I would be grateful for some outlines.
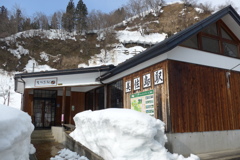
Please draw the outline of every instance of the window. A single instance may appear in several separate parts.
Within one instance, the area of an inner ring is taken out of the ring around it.
[[[207,37],[202,37],[202,49],[205,51],[213,52],[215,53],[219,53],[220,51],[219,43],[218,39],[215,39]]]
[[[196,49],[204,50],[205,51],[219,54],[236,58],[240,58],[239,50],[239,46],[240,42],[239,40],[231,31],[225,24],[223,21],[219,20],[219,21],[215,23],[210,25],[197,34],[182,43],[181,45],[184,46]]]
[[[85,109],[87,110],[91,109],[89,110],[94,110],[94,90],[92,90],[86,93],[86,102]]]
[[[101,88],[94,89],[90,91],[87,92],[85,98],[86,101],[84,102],[86,103],[85,108],[86,110],[90,109],[91,110],[97,110],[104,109],[104,87],[99,87]]]
[[[198,44],[197,35],[194,35],[194,36],[183,42],[182,45],[185,46],[196,49],[198,49]]]
[[[51,90],[34,90],[34,98],[56,98],[57,96],[57,91]]]
[[[101,88],[96,89],[96,96],[95,94],[96,98],[96,108],[97,110],[104,109],[104,87],[99,87]]]
[[[120,80],[118,81],[117,81],[113,83],[110,84],[108,90],[108,96],[109,106],[113,108],[123,108],[123,82],[124,81]]]

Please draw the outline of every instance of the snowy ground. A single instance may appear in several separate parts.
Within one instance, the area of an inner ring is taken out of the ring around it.
[[[10,107],[8,106],[0,105],[0,111],[1,109],[0,116],[0,154],[1,160],[25,160],[29,159],[29,154],[31,154],[35,153],[35,148],[30,143],[31,138],[30,137],[32,132],[34,128],[33,124],[31,122],[31,117],[26,113],[15,108]]]
[[[94,152],[101,156],[106,160],[173,160],[200,160],[197,156],[191,154],[189,158],[185,158],[181,155],[176,154],[172,154],[168,152],[164,145],[167,141],[167,138],[164,132],[164,123],[160,120],[143,113],[128,109],[104,109],[106,110],[92,111],[85,111],[77,114],[74,118],[76,128],[70,135],[74,140],[78,141]]]
[[[57,155],[54,157],[50,158],[50,160],[89,160],[89,159],[83,156],[78,155],[76,152],[73,152],[68,149],[65,148],[65,149],[60,150],[58,155]]]

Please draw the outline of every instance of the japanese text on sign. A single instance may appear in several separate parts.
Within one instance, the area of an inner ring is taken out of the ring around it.
[[[139,90],[140,88],[140,77],[136,78],[134,80],[134,90]]]
[[[154,83],[155,85],[163,83],[163,70],[161,69],[154,72]]]
[[[125,86],[126,84],[125,89],[126,87],[126,92],[131,92],[131,81],[129,80],[130,81],[126,81]]]
[[[143,88],[146,88],[151,86],[151,78],[150,73],[143,76]]]
[[[36,79],[35,82],[35,86],[56,86],[57,84],[57,78],[50,78],[48,79]]]
[[[131,109],[148,114],[152,116],[154,116],[154,92],[153,90],[149,90],[149,91],[142,92],[134,94],[133,94],[130,96],[131,100]]]

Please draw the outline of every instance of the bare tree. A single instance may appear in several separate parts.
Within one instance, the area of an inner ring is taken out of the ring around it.
[[[45,30],[49,29],[49,25],[48,18],[45,14],[41,12],[36,12],[38,13],[35,13],[34,19],[34,23],[36,23],[39,29],[47,29]]]
[[[144,0],[129,0],[129,1],[126,7],[128,11],[132,14],[132,16],[141,14],[144,10],[144,6],[145,6]]]
[[[9,81],[11,80],[11,76],[10,75],[6,76],[9,78],[4,78],[6,79],[2,78],[0,80],[0,97],[4,98],[3,99],[3,104],[5,105],[9,105],[10,98],[10,94],[11,88]]]
[[[93,10],[89,13],[87,21],[88,29],[91,30],[97,30],[107,27],[107,22],[106,17],[108,16],[104,13],[98,10]]]
[[[237,10],[239,9],[235,6],[237,5],[234,5],[233,1],[229,0],[226,0],[225,3],[226,4],[222,4],[217,6],[218,10],[220,10],[230,5],[232,5],[232,8],[233,6],[235,10]]]
[[[207,1],[209,2],[201,3],[199,4],[199,8],[203,9],[205,13],[212,13],[214,11],[214,7],[213,7],[211,2]]]
[[[57,17],[57,13],[55,12],[52,17],[51,20],[51,28],[54,29],[58,29],[59,25],[59,22]]]
[[[110,45],[116,43],[116,34],[113,29],[114,28],[108,28],[106,29],[101,32],[100,31],[100,35],[99,37],[101,38],[97,39],[100,41],[101,48],[103,49],[103,52],[101,52],[101,57],[99,57],[101,61],[101,62],[106,63],[107,63],[108,60],[107,55],[108,55],[107,53],[111,48],[112,46]]]
[[[197,4],[197,0],[181,0],[184,4],[186,6],[196,6]]]
[[[19,6],[15,5],[10,20],[11,26],[11,30],[12,34],[23,31],[24,16],[23,16],[21,8]]]
[[[62,29],[62,19],[64,12],[65,11],[57,11],[56,13],[58,23],[59,22],[58,26],[59,24],[58,29]]]

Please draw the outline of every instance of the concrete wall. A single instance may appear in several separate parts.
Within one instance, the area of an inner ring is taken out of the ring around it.
[[[169,151],[173,153],[178,153],[187,156],[191,153],[196,154],[211,152],[226,150],[228,150],[240,148],[240,142],[239,144],[240,134],[240,130],[231,130],[227,131],[220,131],[204,132],[184,133],[171,133],[167,134],[168,142],[167,144],[166,142],[166,147]]]
[[[66,140],[64,129],[63,127],[52,126],[51,128],[52,132],[52,136],[53,135],[55,140],[59,143],[64,143]]]
[[[66,133],[65,132],[66,140],[65,147],[71,150],[72,151],[77,152],[79,155],[87,157],[90,160],[104,160],[104,159],[93,152],[78,142],[76,141]]]

